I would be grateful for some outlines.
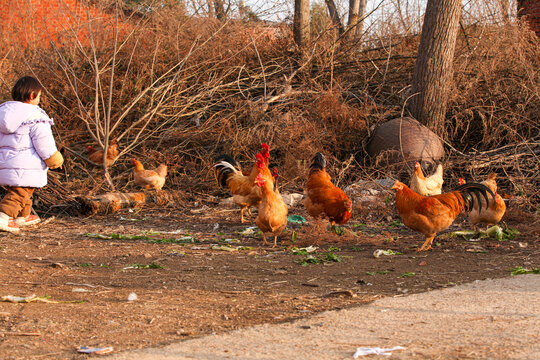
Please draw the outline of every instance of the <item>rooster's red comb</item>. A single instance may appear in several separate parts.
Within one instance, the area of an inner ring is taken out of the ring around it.
[[[269,150],[269,145],[265,143],[263,143],[261,144],[261,148],[262,148],[264,152],[268,152]]]

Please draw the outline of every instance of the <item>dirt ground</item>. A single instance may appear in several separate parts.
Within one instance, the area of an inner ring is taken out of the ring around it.
[[[420,236],[405,228],[394,213],[367,221],[358,208],[340,236],[331,233],[322,225],[318,233],[314,224],[290,224],[276,248],[262,247],[261,235],[244,231],[254,225],[252,215],[249,223],[240,224],[238,210],[192,202],[182,210],[161,209],[127,210],[107,217],[58,217],[48,223],[26,230],[19,236],[0,234],[0,297],[37,295],[51,301],[23,303],[0,302],[0,359],[81,359],[87,356],[76,352],[78,346],[101,347],[111,346],[117,351],[146,347],[263,323],[277,323],[310,316],[317,312],[359,305],[381,297],[415,293],[483,279],[510,276],[510,269],[520,266],[527,268],[540,267],[539,217],[520,212],[507,217],[507,225],[522,232],[513,240],[499,241],[490,239],[472,240],[439,235],[431,252],[416,252],[423,241]],[[317,246],[316,252],[295,254],[293,248]],[[399,254],[373,257],[376,249],[391,250]],[[307,216],[300,205],[290,210],[290,215]],[[468,227],[461,219],[450,230]],[[127,301],[131,293],[136,293],[137,300]]]

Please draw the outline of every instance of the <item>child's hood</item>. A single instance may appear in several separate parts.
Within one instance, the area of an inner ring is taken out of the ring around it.
[[[50,122],[52,126],[52,121],[45,112],[39,106],[17,101],[9,101],[0,105],[0,132],[7,134],[14,133],[24,122],[41,121]]]

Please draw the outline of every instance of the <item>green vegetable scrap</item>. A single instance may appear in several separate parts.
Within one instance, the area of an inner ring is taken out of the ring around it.
[[[518,266],[515,268],[511,269],[511,276],[526,274],[540,274],[540,268],[536,268],[528,269],[522,267],[522,266]]]
[[[413,277],[417,274],[413,272],[407,272],[405,273],[404,273],[398,276],[398,278]]]
[[[125,269],[123,270],[130,269],[162,269],[164,268],[160,265],[156,263],[152,262],[151,264],[138,264],[136,263],[128,265],[122,269]]]

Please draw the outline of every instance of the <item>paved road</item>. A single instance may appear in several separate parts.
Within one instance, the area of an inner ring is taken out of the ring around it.
[[[408,296],[380,299],[368,305],[337,311],[331,311],[291,323],[275,325],[263,325],[224,334],[183,341],[159,348],[151,348],[112,355],[110,359],[148,360],[191,359],[203,360],[228,359],[253,360],[280,359],[352,359],[357,347],[375,347],[390,348],[401,346],[406,349],[393,351],[391,359],[540,359],[540,275],[521,275],[515,277],[493,280],[478,281],[470,284]],[[359,358],[388,358],[372,355]]]

